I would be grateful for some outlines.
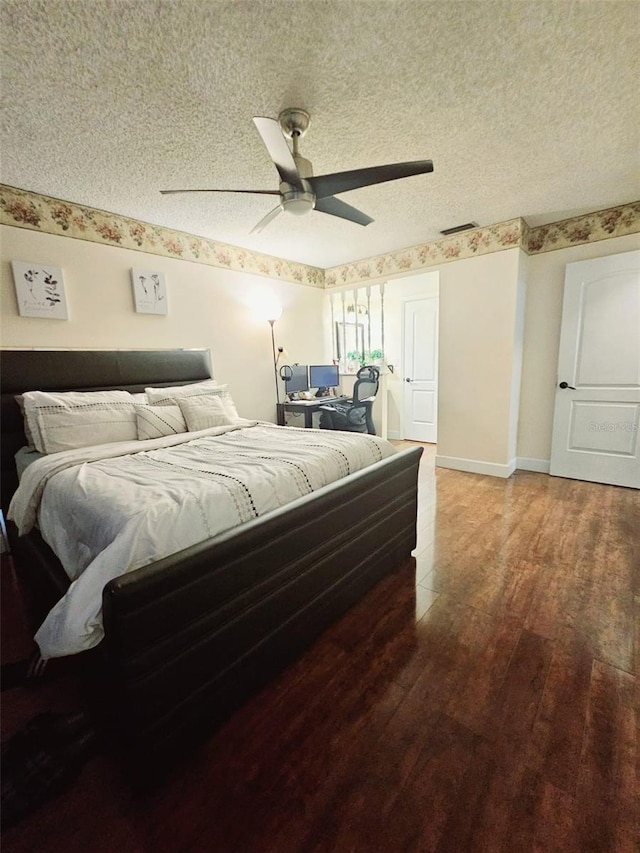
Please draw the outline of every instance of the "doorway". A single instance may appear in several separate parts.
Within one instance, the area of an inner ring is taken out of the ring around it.
[[[404,439],[433,443],[437,442],[438,386],[438,342],[439,294],[405,299],[403,305],[403,403],[402,434]]]

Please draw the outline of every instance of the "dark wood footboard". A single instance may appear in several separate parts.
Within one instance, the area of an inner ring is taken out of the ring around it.
[[[292,661],[373,585],[404,562],[416,544],[417,469],[422,450],[415,447],[232,531],[108,583],[103,596],[105,635],[102,647],[107,672],[101,704],[126,753],[139,767],[152,771],[158,759],[164,766],[190,743],[214,729],[237,707]]]

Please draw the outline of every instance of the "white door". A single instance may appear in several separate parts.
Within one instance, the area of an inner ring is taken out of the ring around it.
[[[551,475],[631,487],[640,488],[640,250],[593,260],[568,264],[566,271],[550,471]]]
[[[438,367],[438,317],[439,297],[434,297],[407,300],[404,304],[404,347],[403,370],[404,387],[403,400],[403,437],[407,439],[435,443],[437,439],[437,389]]]

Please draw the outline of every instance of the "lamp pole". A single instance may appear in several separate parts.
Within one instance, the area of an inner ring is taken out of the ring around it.
[[[279,397],[279,388],[277,366],[277,361],[274,330],[275,319],[269,319],[268,321],[271,327],[272,346],[273,360],[274,370],[274,374],[276,389],[276,396],[277,404],[281,403],[280,402]]]

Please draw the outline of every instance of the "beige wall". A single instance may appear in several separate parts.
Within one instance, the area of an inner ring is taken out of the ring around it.
[[[0,339],[1,347],[136,348],[206,347],[210,349],[215,377],[229,384],[241,415],[266,420],[275,420],[275,383],[272,365],[270,326],[265,320],[256,318],[253,308],[257,299],[271,297],[283,306],[283,316],[276,324],[276,343],[285,346],[292,361],[321,363],[324,355],[321,318],[323,290],[220,269],[200,264],[11,227],[0,227],[2,284]],[[19,317],[10,265],[11,260],[48,263],[62,268],[70,317],[68,321]],[[169,314],[165,317],[135,313],[130,276],[131,266],[162,271],[167,279]]]
[[[392,437],[402,437],[401,419],[403,386],[402,361],[402,322],[405,300],[413,297],[433,295],[439,291],[439,378],[438,459],[441,464],[458,464],[464,468],[467,461],[480,464],[470,469],[507,476],[515,455],[522,346],[522,320],[527,257],[519,248],[447,263],[423,273],[407,275],[388,280],[385,290],[385,350],[387,361],[395,366],[395,372],[387,376],[388,430]]]
[[[463,466],[469,460],[488,472],[496,465],[505,476],[515,455],[520,384],[526,255],[514,249],[448,263],[425,272],[390,279],[385,286],[385,353],[387,363],[393,365],[394,371],[386,374],[387,427],[390,438],[404,438],[402,417],[404,388],[403,353],[403,321],[406,300],[439,295],[438,462]],[[381,393],[374,404],[374,419],[379,433],[382,420]],[[349,394],[353,385],[353,377],[342,377],[342,391]],[[348,295],[352,299],[353,288],[342,288]]]
[[[438,456],[442,457],[508,466],[512,460],[510,453],[512,424],[513,376],[516,341],[519,268],[522,253],[518,248],[442,266],[440,284],[440,317],[439,428]],[[493,472],[507,474],[503,467]]]
[[[253,316],[252,303],[267,294],[281,303],[285,312],[276,325],[277,342],[287,347],[290,361],[322,364],[330,355],[320,322],[325,294],[321,290],[167,258],[2,225],[0,229],[2,304],[0,346],[7,347],[131,348],[210,347],[215,376],[230,384],[242,415],[273,420],[274,382],[271,366],[271,341],[268,323]],[[630,251],[640,246],[638,234],[527,257],[518,248],[449,263],[424,273],[389,280],[386,291],[386,348],[388,360],[397,366],[396,374],[388,376],[389,431],[399,435],[401,403],[401,307],[403,299],[429,292],[438,277],[440,290],[440,406],[438,455],[506,466],[513,457],[514,405],[519,413],[516,456],[521,460],[549,460],[565,267],[570,262]],[[51,263],[63,269],[70,312],[69,322],[18,317],[9,260]],[[168,279],[169,316],[138,315],[134,312],[130,276],[131,266],[162,270]],[[527,281],[520,393],[518,402],[518,297]]]
[[[554,407],[557,381],[557,364],[563,297],[565,268],[568,263],[631,251],[640,248],[640,236],[635,234],[528,257],[528,281],[525,320],[523,364],[517,451],[519,459],[548,461],[550,457]]]
[[[550,457],[565,269],[567,263],[630,251],[640,247],[640,235],[631,235],[531,256],[515,249],[448,263],[421,274],[398,277],[387,282],[385,300],[386,356],[397,368],[395,375],[388,375],[388,426],[391,437],[401,437],[402,366],[401,331],[403,300],[412,296],[429,295],[439,277],[440,307],[439,423],[438,456],[479,462],[475,469],[499,474],[501,465],[506,472],[515,458],[518,466],[547,470]]]

